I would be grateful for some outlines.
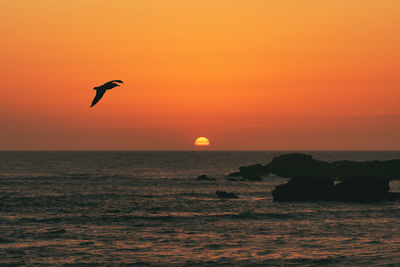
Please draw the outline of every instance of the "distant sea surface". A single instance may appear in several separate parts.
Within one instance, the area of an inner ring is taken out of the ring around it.
[[[254,151],[250,152],[195,151],[191,152],[0,152],[0,265],[106,265],[113,264],[146,266],[185,265],[199,266],[286,265],[314,266],[319,265],[400,266],[400,202],[386,202],[369,204],[328,202],[296,203],[273,203],[271,192],[275,186],[288,180],[275,176],[267,177],[261,182],[238,182],[227,180],[224,175],[237,170],[240,166],[258,163],[266,164],[275,156],[289,152]],[[400,157],[400,152],[320,152],[308,152],[317,159],[329,161],[342,160],[386,160]],[[214,192],[218,189],[239,193],[240,199],[217,199]],[[203,173],[216,178],[216,181],[202,181],[195,178]],[[391,183],[392,191],[400,191],[399,182]]]

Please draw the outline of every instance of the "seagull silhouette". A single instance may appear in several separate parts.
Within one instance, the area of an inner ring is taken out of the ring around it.
[[[90,107],[92,107],[102,98],[106,91],[111,89],[117,86],[121,86],[117,83],[123,83],[123,81],[119,80],[112,80],[100,86],[92,88],[97,91],[95,96],[92,102]]]

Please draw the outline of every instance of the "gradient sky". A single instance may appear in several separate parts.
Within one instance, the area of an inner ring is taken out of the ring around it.
[[[309,150],[341,149],[350,150],[400,149],[400,0],[350,0],[325,1],[321,0],[288,1],[282,0],[205,0],[199,1],[177,0],[56,0],[0,0],[0,59],[0,93],[0,150],[48,149],[175,150],[195,149],[194,141],[197,136],[207,136],[215,150]],[[123,79],[124,85],[106,93],[103,99],[93,108],[88,108],[96,92],[91,89],[111,79]]]

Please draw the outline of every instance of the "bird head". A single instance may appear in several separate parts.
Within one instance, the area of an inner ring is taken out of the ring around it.
[[[93,90],[97,90],[98,88],[99,87],[94,87]]]

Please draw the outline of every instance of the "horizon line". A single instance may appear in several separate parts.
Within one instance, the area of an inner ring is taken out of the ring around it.
[[[281,150],[277,149],[223,149],[219,150],[213,149],[194,149],[190,150],[178,149],[141,149],[137,150],[127,149],[8,149],[4,150],[0,149],[0,152],[400,152],[400,149],[292,149],[294,150],[286,149]]]

